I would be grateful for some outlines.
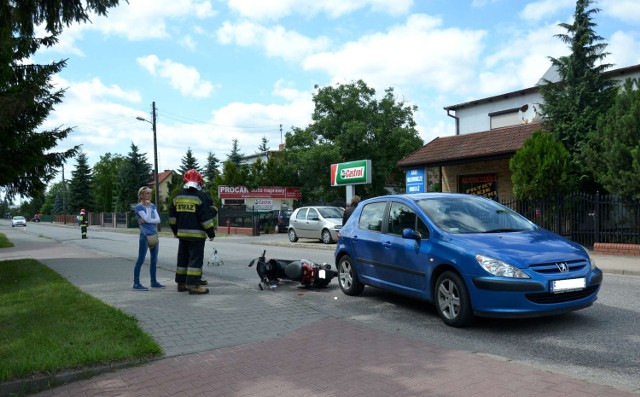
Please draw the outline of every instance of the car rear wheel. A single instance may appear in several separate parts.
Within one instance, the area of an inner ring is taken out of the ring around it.
[[[473,321],[473,316],[470,298],[464,282],[460,276],[454,272],[450,271],[446,271],[438,277],[435,287],[435,303],[438,313],[445,324],[455,327],[463,327],[468,325]]]
[[[331,235],[330,231],[328,229],[324,229],[321,234],[321,241],[325,244],[330,244],[334,242]]]
[[[290,241],[295,243],[296,242],[298,241],[298,238],[294,229],[289,229],[288,233],[288,237]]]
[[[338,270],[339,284],[341,289],[346,295],[355,296],[361,294],[364,288],[364,284],[359,281],[357,275],[353,266],[351,257],[347,255],[340,258],[338,265]]]

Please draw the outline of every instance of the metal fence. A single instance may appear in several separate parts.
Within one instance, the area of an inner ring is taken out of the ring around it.
[[[538,225],[570,239],[591,249],[596,242],[611,243],[640,244],[640,200],[624,198],[614,195],[577,193],[573,193],[568,195],[539,200],[517,200],[513,198],[500,200],[502,204],[513,209]]]

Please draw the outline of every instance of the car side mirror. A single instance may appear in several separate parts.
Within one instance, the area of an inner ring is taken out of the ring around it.
[[[417,241],[421,241],[422,237],[421,233],[413,229],[409,228],[405,228],[402,233],[402,237],[406,239],[412,239]]]

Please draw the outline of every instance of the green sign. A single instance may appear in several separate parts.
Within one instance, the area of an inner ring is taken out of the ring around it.
[[[360,160],[350,162],[335,164],[331,164],[331,186],[341,186],[359,184],[371,184],[371,160]]]

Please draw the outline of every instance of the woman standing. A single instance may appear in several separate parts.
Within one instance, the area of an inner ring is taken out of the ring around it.
[[[151,189],[145,186],[138,189],[138,197],[139,201],[135,208],[136,217],[140,226],[138,258],[134,268],[134,279],[133,290],[148,291],[148,288],[144,286],[140,283],[140,270],[146,256],[147,248],[150,252],[150,274],[151,288],[164,288],[166,287],[158,282],[156,276],[157,264],[159,248],[157,230],[156,226],[160,221],[160,217],[154,204],[150,202],[151,193]],[[156,244],[151,247],[149,242]]]

